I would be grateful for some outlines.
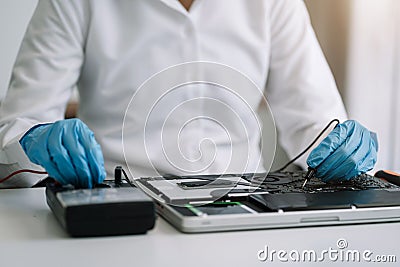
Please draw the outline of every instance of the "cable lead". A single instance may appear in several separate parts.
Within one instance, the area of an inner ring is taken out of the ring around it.
[[[319,139],[329,128],[334,122],[335,124],[334,128],[335,127],[341,122],[337,119],[333,119],[333,120],[329,122],[326,126],[318,135],[312,142],[310,145],[294,158],[288,162],[282,167],[274,172],[281,172],[285,170],[289,165],[293,163],[302,156],[315,145],[315,144]]]

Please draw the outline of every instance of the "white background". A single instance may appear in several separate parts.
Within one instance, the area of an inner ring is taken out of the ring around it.
[[[1,38],[0,47],[0,98],[3,98],[7,90],[12,68],[17,54],[27,25],[37,3],[37,0],[4,0],[0,2],[0,34]]]

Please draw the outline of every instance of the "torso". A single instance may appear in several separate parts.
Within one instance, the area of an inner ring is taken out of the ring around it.
[[[121,156],[121,127],[126,108],[131,98],[145,80],[162,70],[180,63],[198,61],[215,62],[238,69],[252,79],[259,88],[264,88],[266,82],[270,48],[269,37],[269,26],[266,21],[268,8],[259,8],[268,2],[260,1],[235,0],[230,4],[235,12],[226,12],[226,5],[219,1],[203,0],[191,7],[190,12],[185,14],[174,6],[180,2],[164,1],[122,1],[117,5],[114,1],[94,1],[91,10],[92,22],[89,29],[86,47],[86,55],[79,86],[81,99],[86,104],[80,108],[80,116],[96,134],[98,140],[102,147],[106,162],[110,162],[109,166],[116,166],[112,161]],[[197,152],[202,135],[217,135],[219,128],[214,129],[205,124],[202,127],[196,125],[195,133],[199,138],[193,136],[190,131],[185,131],[190,142],[181,145],[186,149]],[[132,143],[127,150],[135,156],[135,172],[146,158],[146,152],[140,152],[138,148],[141,144]],[[258,158],[258,135],[252,134],[250,142],[254,157]],[[154,162],[165,162],[162,151],[155,151],[152,145],[147,154],[158,155],[162,158],[151,159]],[[134,125],[141,125],[147,114],[136,115]],[[247,101],[253,109],[257,109],[259,99],[254,95],[254,101]],[[216,93],[213,98],[225,102],[228,100]],[[216,160],[230,158],[221,152]],[[198,96],[183,95],[182,98],[191,99]],[[159,167],[165,171],[170,173],[176,170]],[[132,140],[142,140],[131,133]],[[257,161],[249,158],[249,164]],[[255,133],[258,129],[251,129],[250,132]],[[234,102],[228,106],[238,106]],[[158,139],[147,136],[149,140]],[[222,147],[229,147],[221,143]],[[160,117],[168,114],[160,114]]]

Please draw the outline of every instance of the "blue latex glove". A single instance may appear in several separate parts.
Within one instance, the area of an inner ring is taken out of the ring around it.
[[[307,164],[312,168],[316,168],[316,177],[320,178],[325,182],[333,180],[348,180],[353,178],[372,169],[376,163],[378,146],[376,134],[368,130],[356,121],[350,120],[336,126],[332,132],[311,152],[307,160]]]
[[[45,168],[49,175],[62,184],[71,184],[80,188],[92,188],[94,184],[100,183],[105,179],[106,173],[104,167],[104,160],[100,146],[96,141],[93,133],[80,119],[72,119],[68,120],[63,120],[50,124],[43,124],[34,126],[20,139],[20,143],[28,158],[34,163],[40,165]]]

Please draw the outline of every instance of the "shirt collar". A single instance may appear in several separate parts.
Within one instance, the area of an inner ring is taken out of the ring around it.
[[[188,15],[188,12],[182,5],[178,0],[159,0],[171,8],[176,10],[177,11],[186,15]]]

